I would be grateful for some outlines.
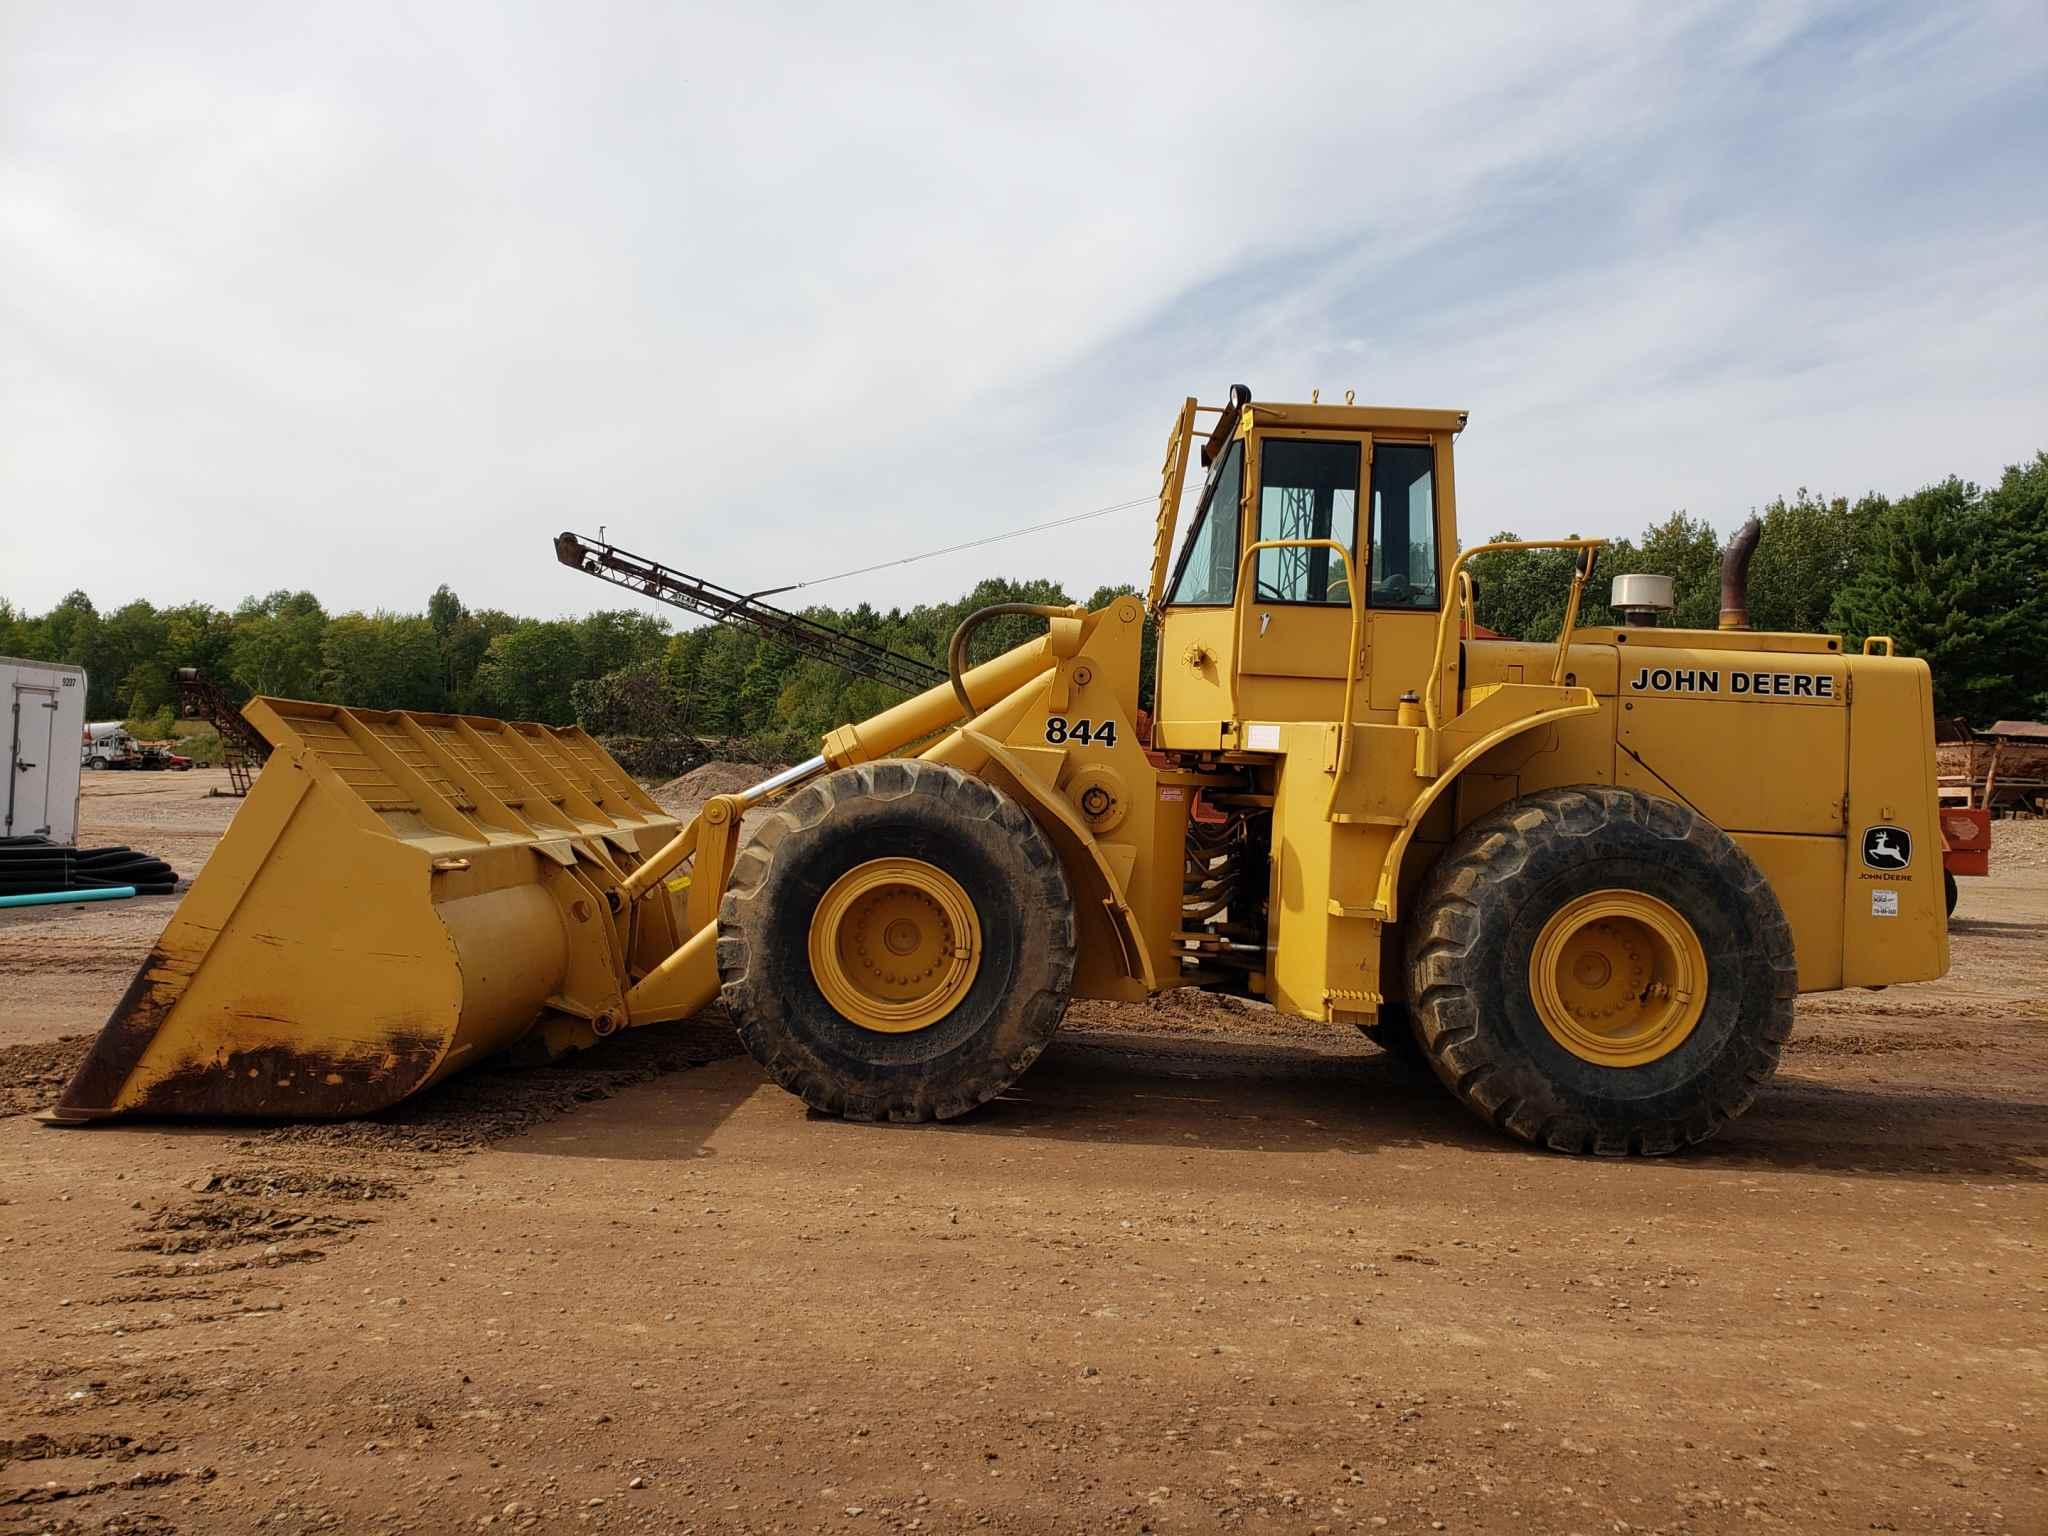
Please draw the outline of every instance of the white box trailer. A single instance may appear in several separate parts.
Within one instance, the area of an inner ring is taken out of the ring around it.
[[[87,682],[85,670],[76,666],[0,656],[0,708],[8,712],[0,721],[10,743],[4,799],[0,799],[0,836],[44,835],[64,845],[77,842],[81,771],[81,746],[85,725]]]

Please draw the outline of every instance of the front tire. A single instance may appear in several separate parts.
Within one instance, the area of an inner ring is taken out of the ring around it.
[[[1586,785],[1525,796],[1467,826],[1430,873],[1411,930],[1408,966],[1419,1037],[1437,1075],[1472,1111],[1520,1139],[1562,1151],[1656,1155],[1699,1143],[1746,1109],[1775,1070],[1792,1022],[1797,979],[1791,930],[1765,877],[1725,832],[1684,806],[1629,790]]]
[[[717,953],[724,1001],[749,1052],[780,1084],[819,1111],[862,1120],[924,1120],[961,1115],[1006,1090],[1040,1054],[1061,1021],[1071,988],[1078,941],[1072,901],[1058,855],[1037,825],[1008,795],[951,767],[914,760],[887,760],[840,770],[803,787],[765,821],[737,859],[720,911]]]

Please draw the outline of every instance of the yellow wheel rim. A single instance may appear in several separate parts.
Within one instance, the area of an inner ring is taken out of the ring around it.
[[[907,1033],[928,1027],[951,1013],[972,986],[981,960],[981,935],[974,905],[960,884],[942,869],[915,858],[884,858],[863,863],[846,872],[827,890],[813,917],[808,946],[812,973],[827,1002],[852,1023],[878,1032]]]
[[[1703,947],[1689,922],[1671,905],[1644,893],[1617,889],[1597,891],[1575,899],[1552,916],[1539,934],[1530,962],[1531,989],[1539,1017],[1554,1040],[1578,1057],[1602,1066],[1629,1067],[1655,1062],[1679,1047],[1697,1025],[1705,1004],[1707,963]]]

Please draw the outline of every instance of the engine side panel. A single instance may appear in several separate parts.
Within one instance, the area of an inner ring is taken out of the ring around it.
[[[1846,657],[1816,637],[1753,636],[1754,649],[1731,649],[1732,635],[1631,632],[1634,644],[1574,643],[1568,664],[1600,697],[1601,714],[1559,723],[1505,744],[1467,772],[1457,792],[1459,826],[1516,796],[1565,784],[1611,782],[1690,804],[1731,833],[1768,876],[1794,930],[1802,992],[1930,979],[1948,968],[1931,723],[1931,683],[1924,662],[1880,657]],[[1465,647],[1465,686],[1510,680],[1552,655],[1549,647],[1480,641]]]
[[[1850,750],[1843,927],[1843,985],[1868,986],[1936,978],[1948,971],[1949,955],[1933,734],[1931,673],[1917,658],[1851,657]]]

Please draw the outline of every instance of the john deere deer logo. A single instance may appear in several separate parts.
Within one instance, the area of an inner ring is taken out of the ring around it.
[[[1907,868],[1911,860],[1911,836],[1903,829],[1895,826],[1879,825],[1867,829],[1863,837],[1862,854],[1864,865],[1876,869],[1899,870]]]

